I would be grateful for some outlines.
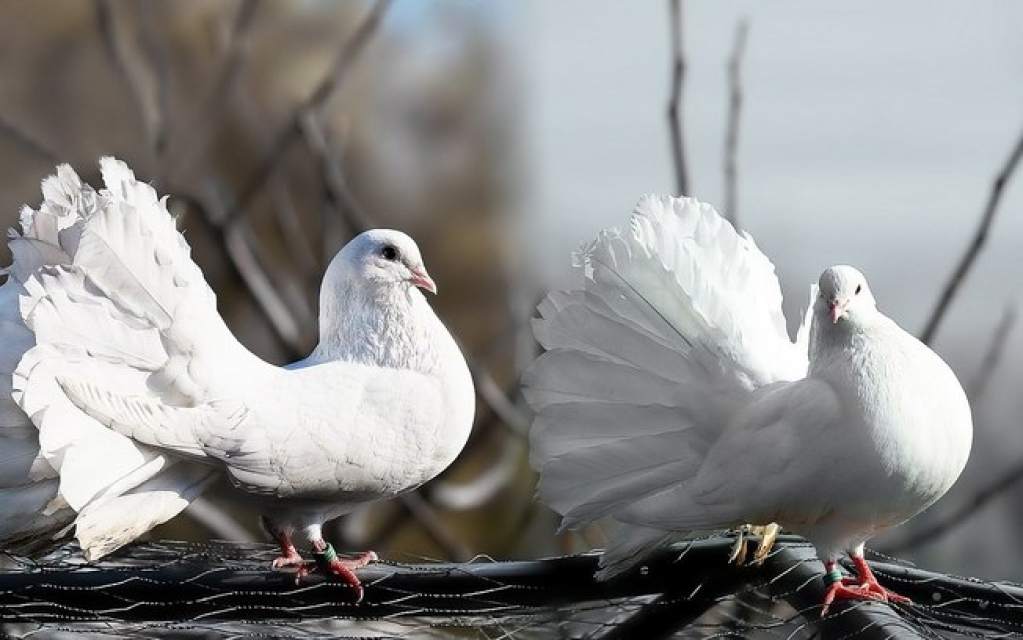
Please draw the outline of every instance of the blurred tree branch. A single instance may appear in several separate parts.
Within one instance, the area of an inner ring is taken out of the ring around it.
[[[340,159],[329,143],[320,121],[318,110],[306,109],[299,114],[299,127],[314,157],[319,160],[324,181],[337,211],[349,226],[354,235],[375,226],[371,217],[355,199],[348,187]],[[324,255],[332,255],[334,247],[324,247]],[[328,239],[329,234],[323,233],[324,242]]]
[[[911,549],[915,549],[935,542],[968,521],[973,515],[1001,494],[1018,483],[1023,477],[1023,464],[1018,464],[1003,473],[988,485],[975,493],[970,499],[962,503],[960,507],[950,512],[932,525],[914,532],[901,541],[883,549],[883,554],[896,555]]]
[[[669,101],[667,113],[671,134],[673,158],[676,172],[676,184],[679,195],[687,195],[689,191],[688,175],[683,142],[683,132],[681,106],[685,67],[682,42],[683,35],[682,12],[681,0],[669,0],[671,17],[672,66],[671,95]]]
[[[150,149],[159,157],[166,141],[167,72],[165,59],[158,51],[152,31],[152,7],[150,3],[118,4],[122,11],[137,10],[142,12],[141,26],[145,37],[130,37],[118,16],[113,3],[109,0],[94,0],[94,9],[101,38],[114,67],[129,89],[138,107],[150,145]]]
[[[741,70],[747,38],[748,26],[745,20],[741,20],[736,26],[732,50],[728,65],[729,91],[729,104],[725,143],[724,166],[725,191],[724,198],[724,217],[734,225],[738,223],[737,198],[737,157],[740,127],[740,118],[743,100]]]
[[[390,4],[390,0],[377,0],[366,16],[356,28],[354,33],[341,48],[334,60],[329,71],[305,103],[296,109],[289,124],[280,133],[271,145],[268,153],[263,162],[250,179],[240,190],[238,200],[226,223],[231,224],[241,213],[261,190],[277,166],[284,158],[288,149],[302,133],[302,118],[307,111],[318,111],[343,83],[348,71],[360,55],[378,27],[386,10]]]
[[[926,344],[930,344],[952,301],[984,244],[998,208],[1004,188],[1013,175],[1023,155],[1023,134],[1021,134],[1003,167],[995,179],[979,225],[971,242],[944,289],[921,335],[921,340]]]
[[[0,132],[6,135],[25,149],[33,153],[48,164],[56,165],[62,161],[59,155],[47,145],[22,127],[7,119],[4,115],[0,114]]]
[[[997,368],[1005,349],[1005,345],[1011,332],[1014,327],[1017,315],[1016,307],[1011,305],[1006,308],[981,361],[977,375],[966,388],[967,395],[972,405],[976,407],[979,400],[985,392],[993,373]]]
[[[231,29],[218,76],[206,97],[198,102],[199,106],[189,119],[186,129],[187,135],[176,137],[184,143],[167,158],[162,172],[164,176],[173,180],[178,167],[191,165],[194,158],[204,154],[213,131],[224,112],[224,108],[250,52],[251,28],[258,10],[262,3],[261,0],[243,0],[240,4]]]

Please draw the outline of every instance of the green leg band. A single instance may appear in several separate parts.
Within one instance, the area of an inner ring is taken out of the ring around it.
[[[337,560],[337,554],[330,543],[326,543],[326,547],[321,551],[314,551],[314,556],[318,564],[322,566],[328,565]]]
[[[841,571],[836,567],[830,571],[826,572],[823,578],[826,586],[841,582],[843,578]]]

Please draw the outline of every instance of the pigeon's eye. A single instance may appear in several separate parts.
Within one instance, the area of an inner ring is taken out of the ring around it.
[[[862,285],[860,284],[858,284],[855,290],[855,294],[859,294],[860,293],[862,289]]]
[[[380,254],[385,260],[392,261],[396,261],[398,258],[398,250],[394,246],[388,245],[381,249]]]

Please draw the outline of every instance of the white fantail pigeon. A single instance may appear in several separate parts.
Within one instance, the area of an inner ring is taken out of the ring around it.
[[[476,400],[470,374],[460,350],[419,289],[436,292],[414,240],[395,230],[372,230],[355,237],[331,262],[321,285],[319,343],[309,357],[282,369],[260,360],[235,339],[217,312],[215,298],[161,199],[120,161],[105,157],[100,163],[106,188],[95,192],[65,165],[43,183],[43,205],[22,211],[22,234],[12,232],[13,267],[0,292],[0,425],[0,538],[7,549],[60,536],[72,527],[88,560],[97,559],[179,513],[218,474],[227,474],[238,498],[263,513],[263,524],[282,548],[275,566],[296,565],[300,574],[309,569],[296,550],[292,536],[307,538],[324,568],[348,581],[361,599],[362,588],[352,570],[375,557],[370,553],[357,560],[340,559],[322,537],[321,525],[362,503],[396,496],[428,481],[452,463],[469,437]]]
[[[524,374],[525,394],[537,414],[531,432],[531,460],[539,473],[538,496],[562,516],[562,528],[573,529],[606,517],[624,524],[602,557],[600,576],[607,578],[638,562],[644,554],[689,532],[775,522],[808,538],[827,568],[825,609],[835,598],[903,599],[880,586],[864,560],[864,543],[878,533],[907,521],[938,499],[952,486],[967,462],[972,440],[971,412],[960,382],[940,357],[878,310],[864,275],[849,265],[824,270],[795,343],[789,338],[782,313],[780,288],[772,265],[747,235],[738,233],[709,206],[690,198],[648,197],[639,202],[627,231],[607,230],[578,254],[583,288],[551,293],[540,306],[534,332],[546,351]],[[851,556],[859,576],[843,579],[835,563],[844,551]]]

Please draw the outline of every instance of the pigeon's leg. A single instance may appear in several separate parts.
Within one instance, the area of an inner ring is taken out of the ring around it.
[[[342,558],[338,557],[332,546],[321,537],[316,537],[312,541],[317,564],[327,573],[339,577],[349,585],[355,592],[355,601],[359,602],[363,599],[364,589],[354,571],[378,559],[376,552],[368,551],[355,558]]]
[[[829,584],[828,590],[825,596],[821,616],[826,615],[832,603],[838,599],[874,600],[888,602],[911,603],[910,599],[891,591],[880,585],[864,559],[861,547],[850,554],[855,565],[858,574],[856,578],[843,577],[834,560],[827,561],[825,565],[827,571],[825,579]]]
[[[261,526],[279,545],[282,554],[274,560],[271,565],[273,569],[278,569],[290,567],[298,567],[299,573],[303,575],[308,573],[308,563],[299,554],[292,540],[290,532],[276,526],[265,516],[260,516],[260,522]]]

